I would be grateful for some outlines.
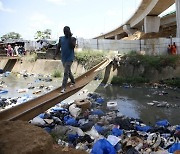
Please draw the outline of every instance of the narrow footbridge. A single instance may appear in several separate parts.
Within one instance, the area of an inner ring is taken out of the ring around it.
[[[68,83],[67,87],[66,92],[62,94],[60,93],[61,87],[59,87],[50,92],[46,94],[31,100],[19,105],[13,107],[4,111],[0,112],[0,121],[5,120],[21,120],[26,121],[30,120],[36,116],[54,106],[70,96],[74,94],[84,87],[85,86],[91,81],[92,81],[99,71],[103,70],[105,68],[110,64],[111,60],[107,59],[103,61],[95,66],[90,70],[84,74],[75,79],[76,83],[76,85],[75,86],[70,88]]]

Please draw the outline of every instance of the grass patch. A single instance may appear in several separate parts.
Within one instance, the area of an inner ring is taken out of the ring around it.
[[[125,83],[132,84],[137,84],[148,83],[149,81],[149,80],[143,77],[127,77],[127,78],[115,76],[112,78],[111,84],[116,84],[121,85]]]
[[[23,58],[27,61],[31,62],[35,62],[38,58],[37,54],[35,53],[30,54],[32,55],[27,55],[24,57]]]
[[[59,70],[54,70],[54,71],[52,75],[54,78],[58,78],[62,77],[62,72]]]
[[[75,56],[76,60],[78,63],[79,64],[83,65],[85,69],[89,70],[90,69],[94,66],[98,64],[99,63],[104,60],[105,56],[105,52],[100,51],[96,51],[84,50],[86,51],[77,52]]]

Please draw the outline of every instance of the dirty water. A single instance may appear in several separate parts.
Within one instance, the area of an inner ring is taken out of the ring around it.
[[[106,86],[100,84],[102,81],[93,81],[90,83],[79,92],[70,97],[63,101],[68,101],[81,98],[86,97],[87,92],[95,92],[100,94],[105,100],[105,102],[112,101],[118,102],[117,103],[118,114],[122,114],[130,117],[137,118],[141,119],[144,123],[152,125],[158,120],[167,119],[173,126],[180,123],[179,113],[180,109],[178,105],[180,106],[180,98],[179,94],[180,90],[167,89],[159,88],[158,89],[149,87],[139,87],[134,88],[115,86],[110,85]],[[33,93],[35,90],[29,90],[25,93],[18,93],[18,89],[26,88],[31,85],[37,87],[42,85],[47,86],[51,86],[52,89],[56,88],[61,85],[61,79],[55,79],[51,82],[47,82],[39,80],[38,81],[38,77],[31,76],[25,79],[23,76],[18,77],[13,75],[9,75],[8,77],[2,77],[0,80],[5,82],[4,85],[8,86],[3,88],[9,92],[5,94],[0,94],[0,97],[4,98],[13,97],[22,97],[27,94],[33,97],[37,97],[43,94],[49,92],[46,90],[42,90],[42,92],[35,95]],[[173,106],[168,107],[170,108],[164,107],[157,107],[156,105],[152,106],[146,103],[152,103],[153,101],[160,102],[167,102]],[[103,103],[104,109],[106,109],[106,105],[107,104]]]

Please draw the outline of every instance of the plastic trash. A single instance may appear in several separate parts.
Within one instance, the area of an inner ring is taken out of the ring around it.
[[[98,133],[103,134],[105,130],[105,128],[104,128],[99,125],[96,125],[94,126]]]
[[[158,133],[156,134],[157,133],[153,133],[149,135],[147,139],[147,143],[153,147],[151,148],[155,148],[159,146],[161,142],[161,138],[159,134]]]
[[[180,143],[174,143],[168,150],[168,152],[173,153],[177,151],[178,150],[180,150]]]
[[[93,115],[104,116],[106,114],[101,110],[95,110],[90,113]]]
[[[103,138],[97,131],[94,126],[93,126],[91,130],[84,133],[86,134],[90,136],[91,136],[92,139],[98,139]]]
[[[123,134],[123,130],[117,128],[113,128],[112,131],[112,135],[113,135],[117,137],[121,136]]]
[[[28,89],[18,89],[17,92],[19,93],[23,93],[28,92]]]
[[[33,118],[30,122],[30,123],[35,125],[38,126],[44,126],[46,124],[44,120],[43,119],[39,117],[37,117]]]
[[[105,102],[103,98],[100,97],[96,99],[96,102],[100,104],[101,104]]]
[[[144,126],[136,125],[135,128],[137,131],[147,132],[151,130],[153,128],[149,126]]]
[[[3,69],[0,69],[0,74],[4,73],[3,72]]]
[[[76,118],[80,115],[81,111],[81,109],[77,107],[77,105],[76,104],[72,104],[69,108],[69,111],[72,116]]]
[[[4,73],[4,77],[6,77],[10,75],[12,73],[8,71]]]
[[[116,151],[114,147],[113,148],[113,144],[112,146],[106,139],[101,139],[97,141],[94,145],[92,149],[91,154],[116,154]]]
[[[111,110],[116,110],[117,108],[117,102],[114,102],[110,101],[112,102],[107,102],[107,108]]]
[[[71,144],[72,143],[79,137],[78,134],[68,134],[68,140]]]
[[[78,136],[84,136],[85,134],[80,128],[71,126],[68,126],[69,129],[71,129],[67,132],[70,134],[78,134]]]
[[[78,124],[76,120],[70,116],[65,116],[64,119],[64,121],[66,125],[77,126]]]
[[[169,122],[165,119],[166,120],[157,121],[156,124],[158,126],[165,127],[169,126]]]
[[[9,92],[6,90],[0,90],[0,94],[5,94]]]
[[[176,128],[176,131],[180,131],[180,126],[179,124]]]
[[[80,126],[81,129],[85,132],[91,130],[94,124],[94,123],[90,121],[90,122],[85,123]]]
[[[109,135],[107,139],[107,141],[109,141],[113,146],[117,145],[117,142],[118,144],[121,139],[120,138],[113,135]]]

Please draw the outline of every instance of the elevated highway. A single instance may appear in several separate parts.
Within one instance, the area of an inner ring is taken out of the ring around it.
[[[120,39],[124,37],[125,36],[133,34],[134,32],[138,30],[143,31],[146,33],[153,32],[157,32],[159,31],[160,23],[160,17],[157,16],[167,9],[176,2],[174,1],[176,0],[142,0],[142,1],[139,7],[135,13],[126,23],[111,31],[105,34],[104,34],[94,38],[97,39]]]

